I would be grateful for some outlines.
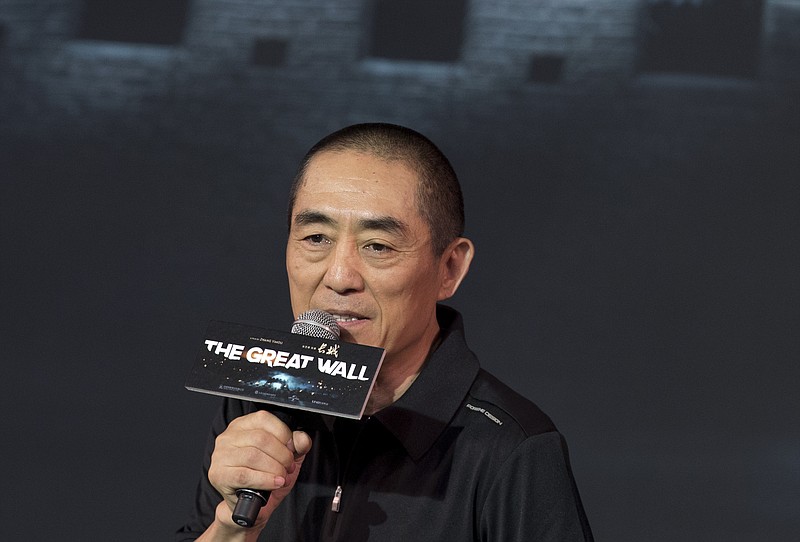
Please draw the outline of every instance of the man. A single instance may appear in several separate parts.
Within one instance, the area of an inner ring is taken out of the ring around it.
[[[227,398],[215,422],[193,515],[176,540],[274,541],[363,540],[585,541],[593,539],[569,466],[565,443],[548,417],[534,405],[479,368],[477,360],[466,344],[460,314],[438,303],[452,297],[467,273],[475,249],[464,236],[463,202],[457,178],[445,156],[426,137],[406,128],[385,124],[365,124],[348,127],[323,139],[308,152],[291,187],[286,261],[292,309],[296,316],[311,308],[323,309],[337,318],[342,340],[385,348],[386,355],[364,417],[358,421],[287,409],[279,420],[274,407]],[[237,487],[272,490],[252,529],[242,528],[231,520]]]

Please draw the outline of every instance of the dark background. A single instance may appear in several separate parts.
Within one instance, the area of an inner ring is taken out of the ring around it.
[[[360,0],[105,2],[7,0],[0,5],[0,173],[3,345],[0,537],[4,540],[168,540],[189,508],[215,398],[185,391],[182,385],[208,320],[219,319],[287,330],[291,321],[283,263],[286,189],[295,166],[306,149],[329,131],[357,121],[389,121],[413,126],[439,143],[461,176],[467,204],[468,234],[477,244],[477,260],[452,304],[464,312],[470,344],[488,368],[550,413],[570,443],[573,466],[597,540],[793,540],[800,529],[799,331],[800,5],[792,1],[736,1],[402,2]]]

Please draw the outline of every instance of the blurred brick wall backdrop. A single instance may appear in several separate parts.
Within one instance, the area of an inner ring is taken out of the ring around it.
[[[189,139],[225,144],[217,138],[227,125],[256,138],[265,125],[278,126],[288,134],[306,140],[308,131],[325,124],[333,127],[354,117],[408,115],[408,108],[392,110],[405,102],[414,102],[421,127],[435,127],[467,112],[507,108],[547,111],[554,94],[563,99],[575,94],[590,96],[636,87],[640,76],[636,72],[646,2],[632,0],[496,1],[468,3],[460,62],[448,64],[387,61],[368,57],[366,41],[370,26],[369,2],[361,0],[321,1],[256,1],[194,0],[191,4],[182,42],[174,46],[103,42],[77,39],[81,22],[82,2],[61,0],[22,1],[9,0],[0,5],[0,19],[5,35],[2,52],[3,108],[6,130],[43,131],[67,125],[93,130],[123,118],[130,129],[152,130],[154,125],[184,132]],[[774,0],[765,2],[760,73],[754,81],[740,82],[752,97],[795,88],[800,82],[798,63],[798,1]],[[251,62],[255,40],[268,39],[286,42],[285,58],[276,66],[257,66]],[[561,58],[559,81],[554,86],[530,81],[531,58],[544,55]]]

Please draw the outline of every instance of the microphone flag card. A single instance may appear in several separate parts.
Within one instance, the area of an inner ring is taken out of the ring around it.
[[[185,386],[188,390],[357,419],[361,417],[383,360],[385,351],[380,348],[303,335],[220,321],[211,321],[206,331],[203,343],[187,378]]]

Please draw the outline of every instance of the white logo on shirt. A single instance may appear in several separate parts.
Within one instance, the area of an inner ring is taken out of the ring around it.
[[[492,414],[483,408],[475,406],[469,403],[468,402],[465,406],[469,409],[473,411],[482,413],[488,418],[494,422],[499,425],[503,425],[503,422]]]

